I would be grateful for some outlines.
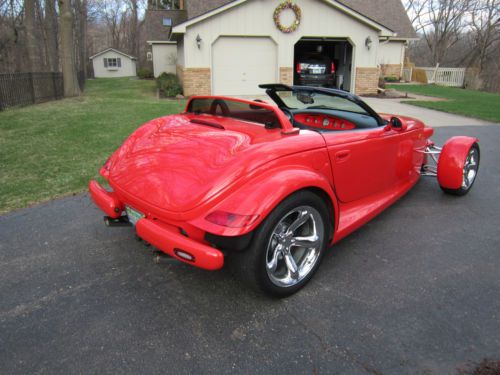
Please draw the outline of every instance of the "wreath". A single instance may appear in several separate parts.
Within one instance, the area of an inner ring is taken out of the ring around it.
[[[301,21],[301,17],[302,13],[300,7],[292,2],[291,0],[288,0],[283,2],[275,9],[273,17],[275,25],[281,32],[286,33],[291,33],[297,30],[299,26]],[[282,11],[288,9],[293,11],[295,15],[295,19],[293,23],[289,26],[285,26],[281,24],[280,17]]]

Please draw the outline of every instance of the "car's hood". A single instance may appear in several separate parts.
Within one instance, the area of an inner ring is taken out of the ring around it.
[[[109,180],[112,187],[149,204],[168,211],[177,213],[189,211],[218,193],[259,166],[287,154],[313,148],[324,147],[324,142],[319,134],[312,132],[305,134],[288,136],[282,135],[280,129],[267,130],[263,127],[232,119],[207,116],[202,118],[221,124],[226,129],[219,129],[204,125],[191,123],[191,119],[197,115],[184,114],[165,117],[154,120],[139,128],[124,144],[114,156],[110,168]]]

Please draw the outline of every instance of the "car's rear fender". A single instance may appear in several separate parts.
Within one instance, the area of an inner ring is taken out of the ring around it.
[[[196,218],[189,223],[213,235],[233,237],[242,236],[251,232],[261,224],[274,208],[287,197],[300,190],[309,189],[322,196],[326,201],[325,203],[332,214],[332,230],[335,230],[338,219],[338,205],[336,196],[327,178],[317,171],[298,166],[293,168],[270,169],[261,174],[226,198],[203,217]],[[246,215],[258,216],[252,224],[241,228],[232,228],[215,224],[206,220],[207,214],[218,211]]]
[[[477,138],[465,136],[456,136],[449,139],[444,145],[441,152],[438,163],[437,172],[438,181],[441,187],[449,189],[458,189],[462,186],[463,171],[465,160],[470,149],[478,140]]]

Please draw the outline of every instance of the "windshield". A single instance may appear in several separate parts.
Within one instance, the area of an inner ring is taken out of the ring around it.
[[[368,115],[367,111],[357,104],[343,97],[323,94],[319,92],[303,91],[297,90],[295,91],[276,91],[276,93],[285,104],[285,105],[291,109],[322,109],[344,111]]]

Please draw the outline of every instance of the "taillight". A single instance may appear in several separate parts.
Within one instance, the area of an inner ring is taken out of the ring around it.
[[[302,64],[298,63],[296,65],[296,73],[300,74],[301,72],[301,65]]]
[[[242,215],[220,211],[216,211],[209,214],[205,219],[210,222],[218,225],[228,227],[235,228],[239,228],[247,226],[252,224],[258,219],[259,215]]]
[[[335,65],[333,61],[331,64],[331,73],[334,74],[335,72]]]

